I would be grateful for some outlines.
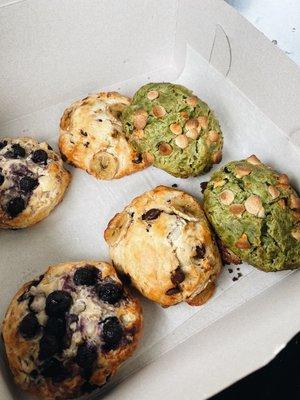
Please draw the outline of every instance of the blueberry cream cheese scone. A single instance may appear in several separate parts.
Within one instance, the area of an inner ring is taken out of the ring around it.
[[[222,247],[226,249],[236,257],[266,272],[300,268],[300,198],[291,185],[287,175],[278,173],[262,163],[256,156],[252,155],[246,160],[230,162],[220,170],[214,173],[204,192],[204,206],[206,214],[214,228],[222,244]]]
[[[23,389],[43,399],[68,399],[78,397],[102,386],[114,374],[121,363],[132,354],[137,345],[140,334],[142,322],[141,309],[137,300],[133,298],[119,280],[113,267],[105,262],[83,261],[53,265],[39,278],[24,285],[13,298],[5,317],[2,331],[8,362],[16,383]]]
[[[150,83],[140,88],[135,94],[131,104],[124,109],[122,116],[124,130],[133,146],[149,160],[155,166],[175,176],[184,178],[201,174],[208,172],[212,165],[221,161],[222,153],[223,139],[219,123],[208,106],[188,89],[180,85],[168,83]]]
[[[149,191],[136,198],[120,213],[111,220],[105,232],[105,239],[109,246],[111,257],[116,268],[120,273],[130,278],[133,285],[146,297],[164,306],[169,306],[181,302],[186,302],[191,305],[199,305],[207,301],[214,291],[216,279],[221,269],[221,262],[219,253],[203,211],[199,203],[191,196],[184,192],[163,186],[159,186],[153,190]]]
[[[75,102],[65,110],[60,122],[60,131],[59,146],[62,154],[70,164],[83,169],[97,178],[107,180],[122,177],[141,170],[145,168],[148,164],[141,154],[135,151],[128,142],[122,129],[122,124],[120,120],[120,116],[124,108],[130,104],[130,99],[116,92],[104,92],[89,96],[82,100]]]
[[[11,229],[24,228],[33,225],[46,217],[62,199],[70,180],[70,174],[64,167],[61,157],[45,142],[40,143],[35,139],[26,137],[16,138],[0,137],[0,228],[13,228]]]

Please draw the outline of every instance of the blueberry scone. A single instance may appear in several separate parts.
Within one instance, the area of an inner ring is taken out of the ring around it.
[[[0,137],[0,228],[10,228],[15,229],[28,227],[40,221],[46,217],[62,199],[70,180],[70,174],[64,167],[61,157],[45,142],[40,143],[35,139],[26,137],[16,138]]]
[[[152,164],[175,176],[184,178],[208,172],[212,165],[221,161],[222,153],[223,139],[219,123],[206,103],[202,101],[188,89],[182,86],[169,83],[150,83],[140,88],[135,94],[131,104],[124,109],[122,119],[125,133],[137,151],[145,155]]]
[[[266,272],[300,268],[300,198],[289,182],[287,175],[278,173],[261,162],[256,156],[252,155],[246,160],[230,162],[220,170],[214,173],[204,192],[204,206],[207,216],[214,228],[222,244],[222,248],[236,257]]]
[[[71,106],[66,109],[60,121],[60,132],[59,145],[61,152],[70,163],[75,166],[85,170],[99,179],[108,179],[120,178],[143,169],[147,166],[147,162],[140,153],[136,152],[128,142],[123,131],[120,116],[124,107],[130,104],[130,99],[116,92],[109,92],[107,93],[100,93],[89,96],[82,100],[74,102]]]
[[[23,389],[43,399],[70,399],[92,391],[105,383],[123,361],[130,356],[137,345],[140,334],[142,322],[141,309],[137,300],[133,298],[119,280],[113,267],[105,262],[83,261],[53,265],[38,279],[25,284],[14,297],[9,307],[3,323],[3,335],[8,362],[16,382]]]
[[[120,273],[129,277],[133,285],[146,297],[164,306],[169,306],[181,302],[186,302],[192,305],[199,305],[205,302],[213,293],[216,279],[221,269],[221,262],[219,253],[205,216],[200,204],[191,196],[181,191],[162,186],[153,189],[136,198],[120,213],[111,220],[105,232],[105,239],[109,246],[111,257],[116,268]]]

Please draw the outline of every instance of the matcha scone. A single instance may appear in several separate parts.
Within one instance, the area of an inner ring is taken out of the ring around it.
[[[214,173],[204,192],[204,208],[207,216],[223,244],[238,257],[252,265],[266,272],[300,268],[300,198],[290,184],[287,175],[278,173],[262,163],[253,155],[245,160],[230,162],[220,170]]]
[[[123,130],[136,150],[141,153],[145,154],[149,162],[174,176],[184,178],[208,172],[212,165],[221,161],[222,153],[223,139],[219,123],[206,103],[202,101],[189,90],[183,86],[169,83],[150,83],[140,88],[135,94],[131,104],[124,109],[122,114]]]

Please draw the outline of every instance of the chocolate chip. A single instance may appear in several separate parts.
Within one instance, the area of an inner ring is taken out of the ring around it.
[[[169,296],[176,294],[180,292],[180,288],[179,287],[175,287],[173,288],[172,288],[166,291],[165,294]]]
[[[60,316],[66,313],[70,308],[73,302],[72,296],[67,292],[62,290],[56,290],[48,295],[46,301],[46,306],[45,310],[47,315],[50,316]]]
[[[203,192],[204,194],[205,189],[207,188],[208,182],[201,182],[200,185],[202,194]]]
[[[12,218],[14,218],[22,212],[25,208],[25,201],[20,197],[15,197],[8,202],[6,206],[6,211],[8,215]]]
[[[61,352],[61,345],[58,338],[52,335],[43,335],[41,339],[40,338],[39,354],[38,356],[39,360],[44,360],[51,357],[56,354]]]
[[[142,215],[142,220],[148,220],[146,221],[157,219],[162,212],[161,210],[157,209],[151,209]]]
[[[79,286],[80,285],[92,286],[96,284],[98,279],[99,274],[99,270],[94,266],[90,265],[86,265],[86,266],[78,268],[75,272],[73,279],[75,284],[75,285]]]
[[[84,142],[84,145],[87,149],[89,146],[90,142],[86,142],[85,144]]]
[[[46,151],[41,149],[37,149],[39,150],[35,150],[32,155],[32,161],[37,164],[42,164],[46,165],[48,159],[48,155]]]
[[[86,369],[90,369],[95,361],[96,361],[98,356],[97,349],[94,345],[87,343],[89,342],[84,342],[78,346],[77,353],[75,359],[75,361],[81,368]]]
[[[133,161],[133,163],[138,164],[142,162],[143,160],[142,154],[139,153],[139,155],[138,153],[136,157]]]
[[[171,274],[171,280],[174,285],[177,285],[184,281],[185,277],[185,275],[180,266],[175,269],[177,270],[172,271]]]
[[[26,177],[21,178],[19,185],[20,185],[20,188],[23,192],[28,193],[32,192],[39,184],[38,179],[30,178],[32,177],[28,177],[24,176]]]
[[[67,160],[67,157],[62,153],[61,152],[61,157],[64,162],[68,161]]]
[[[194,258],[199,259],[203,259],[205,255],[206,250],[204,244],[200,244],[202,245],[197,245],[195,250],[196,252],[196,256],[195,254]]]
[[[96,290],[97,290],[98,295],[101,300],[110,304],[114,304],[116,303],[122,298],[123,294],[123,287],[120,285],[115,283],[109,282],[105,282],[107,283],[102,283],[98,285]]]
[[[16,143],[11,146],[11,150],[6,153],[5,156],[7,158],[11,158],[16,159],[25,157],[25,155],[26,153],[24,148],[18,144]]]
[[[38,321],[34,313],[28,313],[22,320],[19,325],[19,332],[22,337],[26,339],[31,339],[35,337],[40,331],[40,326]]]
[[[3,176],[0,172],[0,186],[4,183],[4,179],[5,181],[4,174]]]
[[[38,377],[38,371],[36,369],[32,370],[29,374],[30,378],[34,380]]]
[[[122,338],[123,334],[123,330],[121,325],[117,317],[109,317],[105,319],[103,323],[102,338],[105,342],[104,349],[109,350],[113,349],[118,345]]]
[[[98,386],[87,381],[87,382],[84,383],[81,387],[81,393],[83,394],[87,393],[91,393],[95,390],[99,388],[99,386]]]
[[[52,336],[59,338],[64,336],[66,332],[66,322],[64,318],[62,317],[49,317],[47,321],[46,325],[44,329],[46,334]]]
[[[7,146],[8,142],[5,140],[1,142],[0,143],[0,150],[4,149],[3,148]]]
[[[87,132],[86,132],[81,129],[80,130],[80,134],[83,136],[87,137],[88,136]]]
[[[45,377],[46,378],[52,378],[53,382],[60,382],[67,378],[68,374],[68,373],[62,362],[57,359],[53,357],[44,362],[41,367],[41,375]]]

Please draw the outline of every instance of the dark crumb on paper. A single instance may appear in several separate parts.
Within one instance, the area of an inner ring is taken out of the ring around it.
[[[238,274],[238,278],[241,277],[242,277],[242,273],[239,272]]]
[[[292,29],[292,32],[295,32],[296,30],[296,28],[294,26]]]
[[[234,277],[233,276],[232,281],[237,281],[238,279],[238,277]]]
[[[205,190],[208,184],[208,182],[201,182],[200,185],[202,194],[203,193],[204,193]]]
[[[276,45],[278,44],[277,40],[274,39],[273,41],[272,39],[272,43],[275,45]]]
[[[237,271],[240,271],[240,269],[241,268],[237,267]]]
[[[233,269],[229,268],[228,267],[228,272],[231,273],[233,272]]]
[[[177,188],[179,186],[175,183],[173,184],[172,185],[173,188]]]

